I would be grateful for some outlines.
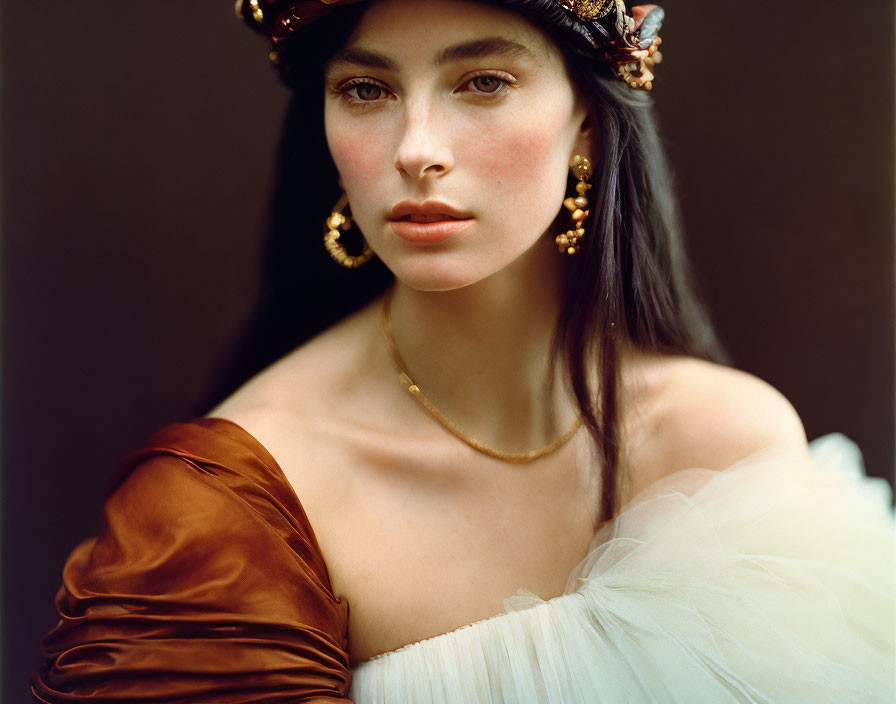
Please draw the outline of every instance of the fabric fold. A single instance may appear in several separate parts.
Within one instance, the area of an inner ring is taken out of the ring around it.
[[[41,643],[45,662],[31,677],[32,694],[41,702],[160,702],[192,704],[282,703],[303,701],[344,702],[350,679],[347,640],[348,604],[333,595],[322,555],[299,502],[277,464],[247,432],[224,420],[199,419],[164,428],[123,462],[106,501],[100,535],[78,545],[67,560],[56,604],[61,620]]]
[[[586,557],[570,574],[565,594],[546,601],[525,590],[505,600],[505,613],[379,656],[355,666],[350,697],[358,704],[397,701],[532,702],[758,702],[892,702],[894,698],[894,528],[891,490],[884,480],[866,478],[859,449],[842,434],[830,434],[812,442],[807,451],[763,450],[722,471],[691,469],[673,473],[646,488],[597,532]]]

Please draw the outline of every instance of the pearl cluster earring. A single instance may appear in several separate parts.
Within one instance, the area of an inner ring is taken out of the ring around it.
[[[573,227],[565,233],[557,236],[555,240],[559,248],[559,252],[574,255],[579,249],[579,242],[585,235],[584,221],[591,211],[587,209],[589,202],[585,195],[592,186],[587,182],[592,177],[591,161],[586,157],[579,155],[575,155],[570,162],[570,168],[575,178],[579,181],[575,188],[577,196],[565,198],[563,205],[571,212]]]

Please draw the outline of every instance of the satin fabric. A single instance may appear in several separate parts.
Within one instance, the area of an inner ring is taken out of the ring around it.
[[[67,560],[56,602],[61,621],[42,641],[43,663],[31,676],[32,693],[40,702],[152,702],[229,704],[239,702],[345,702],[351,679],[347,649],[348,603],[334,597],[325,564],[311,526],[285,475],[264,447],[239,426],[222,419],[203,418],[164,427],[122,462],[104,507],[104,521],[99,535],[78,545]]]
[[[893,700],[894,521],[887,483],[864,477],[860,450],[844,436],[831,435],[813,442],[806,455],[759,453],[723,471],[683,470],[651,485],[597,533],[587,556],[570,576],[565,594],[547,602],[524,592],[505,600],[505,613],[350,666],[347,651],[348,604],[335,598],[317,542],[299,501],[274,459],[249,433],[227,420],[204,418],[164,428],[124,461],[105,505],[102,532],[76,548],[66,564],[57,601],[61,621],[42,643],[47,662],[32,675],[33,694],[41,702],[356,702],[616,703],[621,702],[882,702]]]

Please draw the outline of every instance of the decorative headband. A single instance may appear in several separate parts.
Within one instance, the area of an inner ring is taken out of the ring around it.
[[[624,0],[554,0],[570,17],[579,33],[609,66],[613,74],[633,89],[651,90],[654,78],[653,67],[663,59],[658,47],[663,42],[658,34],[664,18],[664,10],[655,4],[635,5],[628,12]],[[296,30],[341,5],[354,4],[365,0],[236,0],[235,8],[237,16],[253,28],[271,38],[275,48],[290,38]],[[273,50],[272,61],[277,54]]]

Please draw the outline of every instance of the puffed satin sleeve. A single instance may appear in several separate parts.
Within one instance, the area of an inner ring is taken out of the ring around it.
[[[31,676],[32,693],[40,702],[154,702],[204,704],[314,702],[347,702],[350,674],[346,640],[348,604],[334,597],[316,540],[295,495],[271,457],[242,428],[223,420],[201,419],[168,427],[154,437],[156,443],[133,453],[106,502],[100,535],[79,545],[68,558],[56,602],[61,621],[41,642],[45,663]]]

